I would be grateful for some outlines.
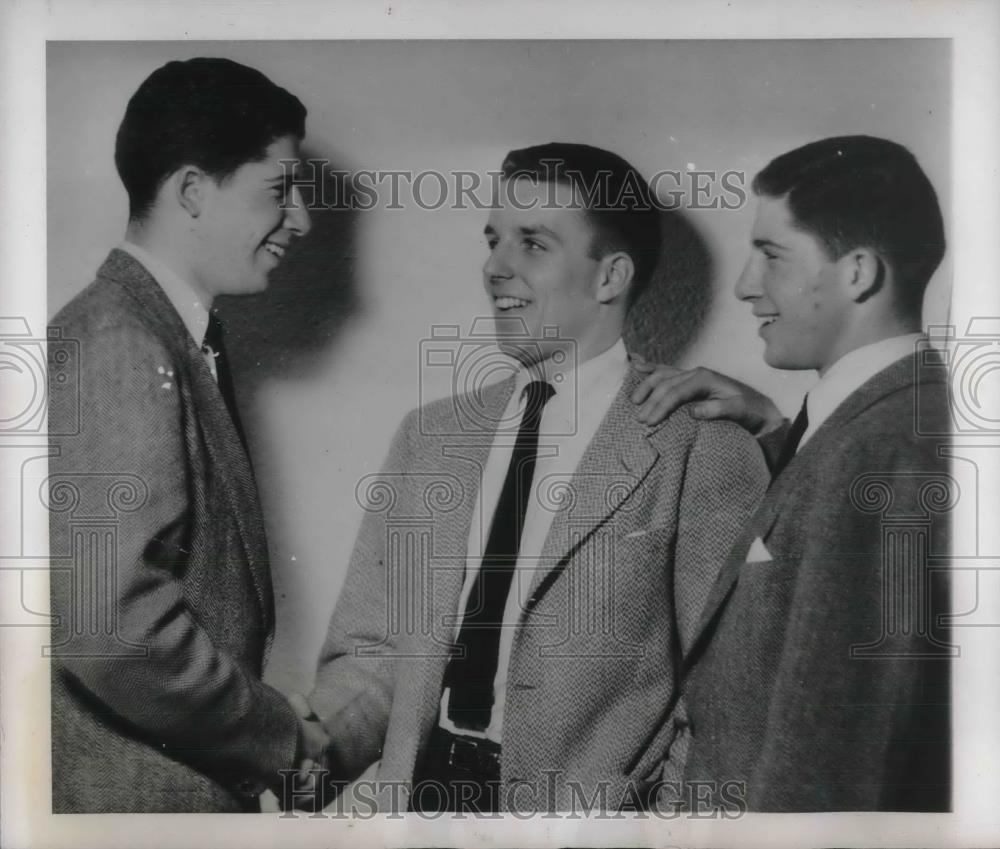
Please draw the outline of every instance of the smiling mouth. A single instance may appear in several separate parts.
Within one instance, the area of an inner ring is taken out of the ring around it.
[[[772,315],[768,316],[758,316],[760,323],[759,327],[761,329],[770,325],[777,319],[778,315]]]
[[[527,306],[530,302],[526,300],[509,296],[499,296],[494,298],[494,304],[497,309],[501,311],[506,311],[514,309],[519,309]]]
[[[266,241],[264,244],[264,249],[278,259],[283,259],[285,255],[286,249],[285,247],[274,242]]]

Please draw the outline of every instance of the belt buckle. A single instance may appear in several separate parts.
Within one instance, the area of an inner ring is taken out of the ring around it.
[[[490,749],[487,742],[472,738],[466,738],[456,736],[449,747],[448,760],[450,766],[465,769],[469,771],[482,773],[498,769],[498,754]]]

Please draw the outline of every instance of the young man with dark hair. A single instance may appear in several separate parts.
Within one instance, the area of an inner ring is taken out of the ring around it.
[[[748,808],[761,811],[948,810],[950,806],[949,644],[938,618],[948,610],[946,586],[935,564],[946,564],[949,540],[948,514],[957,495],[940,435],[950,431],[947,389],[939,368],[924,371],[920,307],[924,291],[944,252],[944,229],[935,191],[911,153],[889,140],[858,136],[825,139],[786,153],[769,164],[753,181],[758,203],[750,257],[735,289],[760,321],[767,364],[783,369],[815,369],[820,377],[790,428],[769,398],[729,378],[703,369],[685,372],[660,366],[634,394],[644,420],[654,422],[683,402],[699,419],[731,418],[758,435],[771,460],[773,483],[735,545],[712,591],[686,663],[684,721],[695,728],[685,774],[687,782],[744,782]]]
[[[51,325],[80,348],[79,396],[52,390],[48,417],[54,437],[50,479],[53,637],[52,661],[52,785],[54,812],[202,812],[259,810],[258,793],[282,783],[279,771],[320,756],[327,740],[318,724],[304,720],[283,695],[260,680],[273,629],[273,601],[263,521],[228,370],[220,321],[211,311],[214,297],[260,291],[294,240],[309,231],[309,218],[282,162],[296,159],[307,112],[298,99],[253,69],[222,58],[171,62],[151,74],[130,100],[118,133],[115,159],[129,198],[130,216],[124,240],[105,260],[94,281],[56,315]]]
[[[661,230],[657,199],[652,196],[649,185],[634,167],[614,153],[590,146],[551,143],[512,151],[506,157],[501,168],[506,187],[513,189],[518,178],[529,178],[552,187],[561,184],[569,187],[574,201],[582,208],[592,229],[590,256],[595,259],[614,251],[626,251],[634,266],[633,279],[628,291],[627,305],[631,305],[650,283],[660,258]],[[565,154],[572,150],[572,159],[567,161]]]
[[[380,808],[392,810],[560,810],[640,804],[675,732],[667,708],[675,694],[677,668],[719,564],[764,489],[765,466],[750,436],[730,423],[698,423],[682,410],[652,429],[640,423],[629,397],[640,381],[620,337],[631,290],[648,282],[661,249],[658,215],[639,172],[616,155],[585,145],[551,144],[511,152],[485,232],[489,253],[482,272],[500,349],[512,359],[512,377],[414,410],[401,424],[381,474],[362,490],[371,494],[342,593],[333,612],[310,701],[330,736],[334,779],[350,782],[378,760],[375,789]]]

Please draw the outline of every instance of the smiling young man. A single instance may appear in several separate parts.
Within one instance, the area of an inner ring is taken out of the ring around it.
[[[764,488],[766,469],[751,437],[730,423],[698,423],[682,410],[652,429],[640,422],[629,397],[643,376],[632,368],[621,335],[628,305],[653,274],[662,249],[659,219],[647,185],[635,169],[615,154],[584,145],[554,143],[511,152],[505,160],[500,191],[485,228],[488,251],[482,277],[510,378],[417,409],[402,422],[380,476],[358,490],[371,495],[344,587],[332,617],[310,700],[330,736],[335,780],[351,781],[379,760],[374,787],[382,809],[437,810],[560,810],[640,804],[676,731],[669,714],[680,659],[722,559]]]
[[[261,790],[281,785],[280,771],[321,756],[326,739],[317,723],[302,720],[283,695],[260,680],[273,629],[273,602],[263,521],[228,370],[221,325],[212,311],[214,297],[261,291],[291,243],[309,230],[309,219],[281,161],[296,160],[307,112],[298,99],[252,69],[224,59],[196,59],[166,64],[147,77],[130,100],[118,132],[114,159],[130,202],[125,240],[105,260],[94,281],[56,315],[51,325],[80,346],[79,396],[52,391],[49,415],[53,434],[71,434],[77,415],[80,425],[75,435],[55,437],[50,480],[53,633],[52,694],[52,785],[54,812],[207,812],[256,810]]]
[[[685,777],[717,790],[721,782],[744,782],[748,808],[761,811],[948,810],[950,806],[950,706],[947,633],[939,626],[949,598],[940,570],[949,552],[948,514],[957,495],[940,435],[950,431],[947,389],[939,369],[922,369],[921,310],[924,291],[944,252],[944,229],[935,191],[909,150],[885,139],[857,136],[824,139],[775,158],[753,181],[758,205],[751,238],[753,250],[735,289],[759,320],[767,364],[779,369],[814,369],[820,376],[790,428],[765,396],[720,374],[659,368],[635,393],[644,420],[654,421],[680,403],[691,402],[694,416],[732,418],[760,436],[772,459],[773,484],[734,548],[713,590],[687,662],[684,690],[688,718],[696,730]]]

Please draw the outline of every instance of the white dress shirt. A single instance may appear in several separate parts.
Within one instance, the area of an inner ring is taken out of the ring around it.
[[[568,482],[619,391],[628,369],[628,355],[621,338],[612,347],[575,368],[547,369],[546,376],[556,392],[543,408],[539,429],[538,455],[516,563],[501,627],[497,673],[494,682],[494,702],[490,723],[484,732],[457,728],[447,716],[450,688],[443,690],[438,723],[448,731],[501,742],[507,677],[512,646],[520,613],[526,603],[532,581],[554,514],[544,493],[556,481]],[[515,377],[515,388],[501,421],[505,423],[497,432],[485,466],[469,536],[466,574],[458,606],[455,636],[457,640],[467,602],[480,568],[491,524],[511,458],[525,404],[524,388],[539,376],[523,369]]]
[[[799,443],[799,450],[815,432],[850,395],[876,374],[898,360],[915,352],[917,343],[923,336],[919,333],[912,333],[882,340],[856,349],[844,355],[832,366],[808,394],[806,400],[808,426]]]
[[[120,249],[129,254],[145,268],[164,292],[170,302],[177,312],[196,345],[202,352],[213,376],[217,380],[215,357],[205,352],[204,339],[209,323],[209,309],[192,285],[169,267],[166,263],[143,248],[131,242],[125,241],[118,245]]]

